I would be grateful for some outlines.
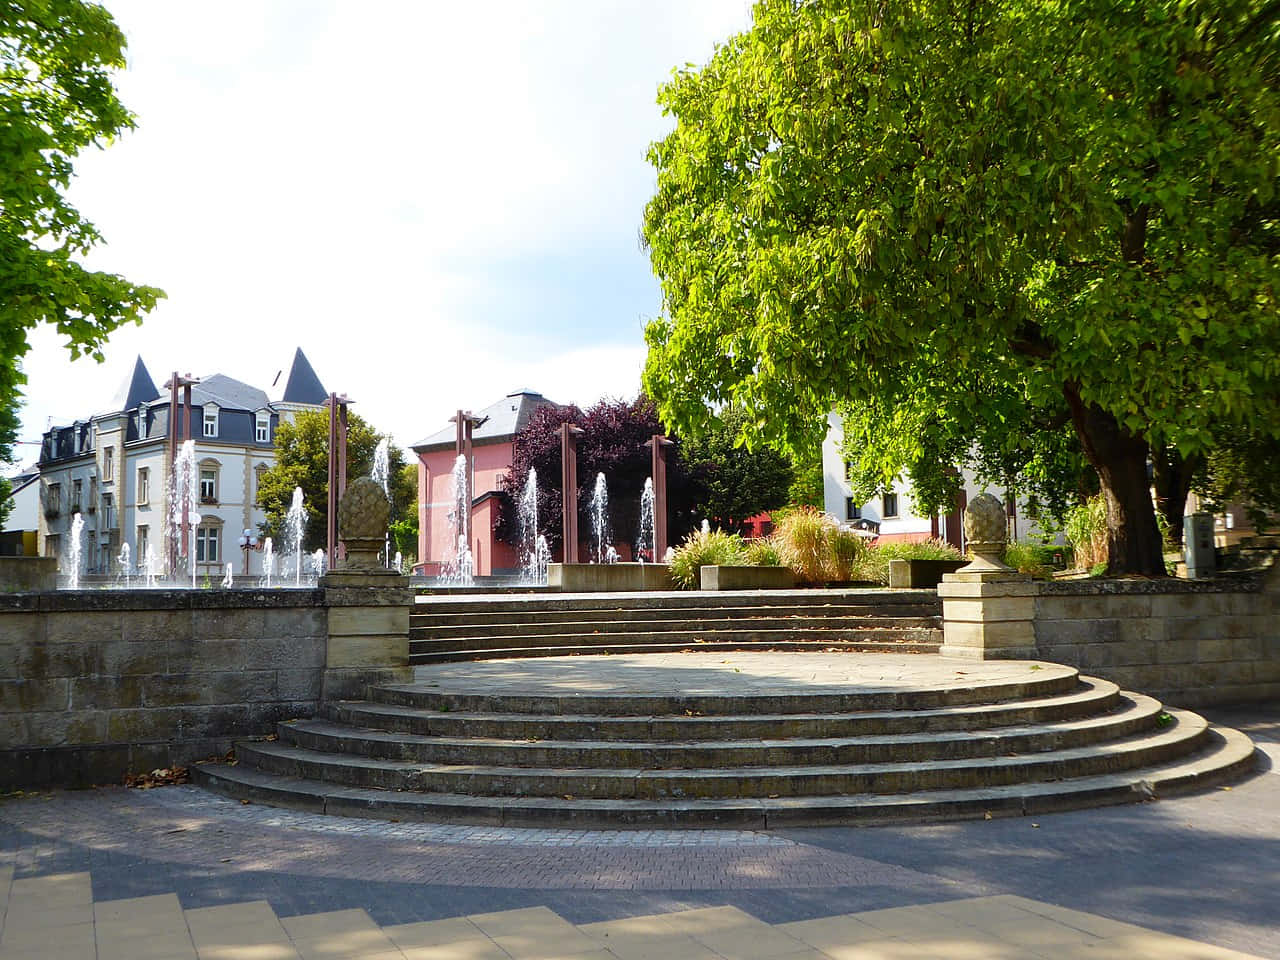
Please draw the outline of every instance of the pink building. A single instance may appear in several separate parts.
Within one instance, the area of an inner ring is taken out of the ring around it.
[[[496,539],[499,479],[509,471],[514,457],[514,439],[538,408],[555,404],[532,390],[518,390],[474,414],[480,422],[473,430],[472,499],[469,537],[475,576],[515,572],[519,562],[512,547]],[[417,572],[430,576],[439,575],[443,564],[457,555],[449,516],[453,495],[452,472],[456,458],[456,427],[453,423],[410,447],[418,455],[419,539]]]

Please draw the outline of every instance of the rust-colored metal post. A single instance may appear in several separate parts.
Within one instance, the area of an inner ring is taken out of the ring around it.
[[[329,415],[328,436],[327,503],[326,544],[328,561],[331,568],[346,555],[338,536],[338,504],[347,482],[347,447],[348,405],[353,402],[345,395],[331,393],[326,403]]]
[[[666,470],[667,464],[667,448],[673,443],[663,435],[653,435],[647,445],[651,447],[651,476],[653,484],[654,512],[654,550],[653,563],[663,563],[668,544],[668,516]]]
[[[566,423],[561,425],[563,563],[568,564],[578,562],[578,529],[577,456],[576,447],[577,437],[582,431],[574,425]]]

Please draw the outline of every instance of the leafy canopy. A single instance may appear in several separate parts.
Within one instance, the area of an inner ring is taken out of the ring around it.
[[[1113,520],[1112,548],[1140,541],[1134,568],[1163,567],[1144,475],[1147,450],[1172,448],[1189,457],[1212,448],[1214,432],[1245,425],[1273,445],[1280,439],[1280,202],[1280,33],[1275,8],[1256,0],[994,0],[853,4],[837,0],[762,0],[749,31],[727,40],[703,68],[679,70],[658,98],[677,125],[649,154],[659,178],[643,227],[667,313],[649,325],[645,387],[676,429],[697,429],[723,404],[755,412],[749,429],[795,451],[817,444],[829,410],[843,403],[870,419],[866,460],[884,476],[964,462],[976,442],[986,463],[1042,461],[1046,476],[1064,455],[1086,456],[1099,475]],[[1041,438],[1068,425],[1075,431],[1075,451]]]
[[[108,335],[122,324],[140,321],[163,294],[159,289],[134,285],[118,275],[87,270],[78,260],[104,238],[68,201],[64,195],[73,174],[73,158],[90,146],[106,147],[117,134],[134,126],[133,118],[118,100],[109,73],[124,66],[124,37],[104,7],[75,0],[6,0],[0,3],[0,409],[16,408],[24,378],[18,363],[29,349],[28,332],[39,323],[52,323],[63,336],[73,357],[86,353],[102,361],[101,349]],[[0,434],[0,446],[13,437]]]
[[[300,487],[303,491],[306,526],[303,548],[308,551],[326,547],[328,472],[328,410],[298,412],[291,421],[282,419],[275,433],[276,463],[263,474],[258,487],[257,502],[268,516],[260,531],[280,544],[286,515],[291,505],[294,489]],[[359,414],[348,413],[348,480],[371,474],[375,450],[385,435],[377,433]],[[404,452],[392,443],[389,448],[392,523],[401,522],[411,510],[416,517],[416,483],[404,469]]]

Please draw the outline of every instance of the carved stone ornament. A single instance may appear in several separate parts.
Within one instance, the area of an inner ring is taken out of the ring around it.
[[[338,533],[346,548],[346,559],[341,567],[351,570],[377,570],[383,567],[378,558],[378,553],[384,546],[390,515],[390,502],[381,485],[369,477],[362,477],[349,484],[339,503],[338,512]]]
[[[1007,540],[1007,523],[1005,507],[998,499],[988,493],[982,493],[969,502],[964,514],[963,525],[967,548],[975,558],[963,571],[996,570],[1010,570],[1001,560]]]

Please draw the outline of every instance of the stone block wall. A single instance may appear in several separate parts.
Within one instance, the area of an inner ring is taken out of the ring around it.
[[[118,782],[123,774],[188,763],[229,750],[233,738],[269,734],[277,721],[315,714],[320,700],[326,658],[327,614],[321,590],[228,591],[90,591],[0,595],[0,786]]]
[[[1175,706],[1251,703],[1280,698],[1280,565],[1258,578],[1233,580],[1225,578],[1209,581],[1146,581],[1112,580],[1059,581],[1039,585],[1035,606],[1034,629],[1037,657],[1076,666],[1084,673],[1112,680],[1127,689],[1149,694]]]

